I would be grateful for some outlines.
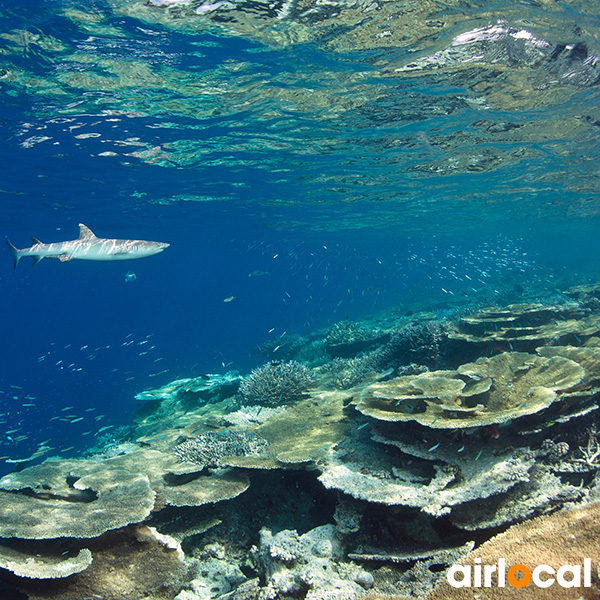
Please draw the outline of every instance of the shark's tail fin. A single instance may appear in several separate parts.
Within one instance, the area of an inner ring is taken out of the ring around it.
[[[21,257],[18,249],[13,245],[12,244],[6,236],[6,242],[9,250],[14,262],[14,269],[16,269],[18,263],[20,258]]]

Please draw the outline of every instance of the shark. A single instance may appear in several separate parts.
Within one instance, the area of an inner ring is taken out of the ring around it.
[[[34,266],[44,258],[58,258],[62,263],[75,259],[103,261],[110,261],[141,258],[156,254],[169,247],[168,243],[141,240],[116,239],[98,238],[85,224],[79,224],[79,237],[74,240],[44,244],[32,236],[32,244],[29,248],[17,249],[6,236],[6,242],[16,268],[20,259],[26,256],[32,256]]]

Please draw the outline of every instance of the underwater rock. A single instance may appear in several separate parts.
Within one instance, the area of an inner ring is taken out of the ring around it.
[[[306,366],[294,361],[288,362],[271,362],[255,369],[242,382],[239,390],[246,403],[268,406],[275,406],[299,400],[304,396],[308,389],[315,381],[314,376]]]
[[[299,596],[308,600],[351,600],[360,596],[373,585],[373,579],[371,575],[353,563],[343,562],[343,551],[340,536],[333,525],[324,525],[301,535],[292,530],[284,530],[274,535],[266,527],[261,530],[259,547],[254,549],[254,560],[266,579],[266,598],[295,596]]]

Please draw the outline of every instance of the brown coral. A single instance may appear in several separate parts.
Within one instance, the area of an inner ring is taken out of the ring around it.
[[[495,586],[490,587],[454,588],[444,579],[430,594],[426,600],[490,600],[498,598],[505,600],[538,600],[542,598],[552,598],[552,600],[572,600],[577,597],[586,600],[597,599],[600,592],[600,586],[596,566],[600,560],[600,549],[597,542],[600,537],[600,503],[594,503],[583,507],[559,512],[549,516],[540,517],[525,523],[513,526],[505,532],[491,539],[458,562],[463,565],[474,565],[477,560],[483,565],[495,565],[500,557],[505,558],[507,567],[516,564],[523,564],[531,570],[538,565],[545,564],[557,569],[564,564],[581,565],[585,557],[592,558],[592,587],[564,588],[556,583],[549,588],[541,589],[531,583],[525,588],[516,588],[508,585],[500,590]]]

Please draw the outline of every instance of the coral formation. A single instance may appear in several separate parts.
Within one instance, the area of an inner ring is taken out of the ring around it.
[[[521,564],[532,570],[538,565],[548,565],[557,570],[563,565],[582,565],[584,556],[592,559],[592,587],[566,588],[555,584],[548,588],[548,597],[559,600],[571,600],[575,597],[590,600],[597,598],[600,591],[600,583],[596,567],[600,560],[600,554],[597,541],[600,535],[600,503],[594,503],[586,506],[561,511],[551,515],[539,517],[531,521],[515,526],[489,540],[459,561],[461,565],[473,565],[477,562],[492,565],[497,564],[499,557],[505,557],[508,567],[514,564]],[[490,599],[499,597],[499,589],[495,586],[474,588],[452,588],[447,581],[442,580],[437,588],[428,596],[426,600],[442,600],[450,597],[454,600]],[[543,590],[529,586],[525,588],[506,586],[502,591],[501,598],[507,600],[527,598],[541,598]]]
[[[332,525],[326,525],[312,530],[303,535],[291,530],[284,530],[274,535],[267,528],[260,531],[260,545],[254,549],[254,560],[266,577],[266,597],[301,597],[307,600],[352,600],[361,596],[365,589],[372,588],[374,578],[355,564],[341,562],[343,553],[340,536]]]
[[[270,469],[319,461],[336,443],[342,439],[347,428],[343,411],[343,401],[349,398],[348,394],[336,391],[322,391],[303,400],[287,405],[283,411],[274,411],[268,419],[251,431],[268,442],[259,454],[252,454],[224,457],[221,461],[223,465],[255,469]]]
[[[424,320],[407,324],[394,331],[385,350],[389,358],[399,364],[413,364],[424,365],[430,368],[434,368],[444,361],[445,346],[447,335],[445,324],[431,320]]]
[[[132,523],[139,523],[148,517],[156,505],[195,506],[217,502],[235,497],[247,489],[249,482],[242,473],[225,470],[204,474],[202,467],[179,464],[175,457],[147,448],[128,449],[119,454],[99,460],[48,460],[42,464],[6,476],[0,480],[0,535],[5,538],[44,539],[64,537],[77,538],[91,538]]]
[[[136,394],[135,399],[147,403],[153,401],[168,402],[168,405],[177,404],[186,408],[193,407],[203,403],[217,402],[233,395],[237,392],[241,379],[236,373],[229,372],[223,375],[217,374],[210,374],[197,377],[176,380],[157,389],[147,390]]]
[[[251,373],[240,385],[240,393],[247,403],[269,406],[275,406],[281,403],[287,403],[301,399],[310,386],[314,383],[314,376],[306,366],[294,361],[288,362],[271,362],[255,369]]]
[[[238,565],[230,563],[227,559],[227,554],[225,549],[221,544],[213,543],[206,546],[200,557],[190,561],[190,580],[182,591],[177,595],[175,600],[209,600],[217,596],[222,597],[247,582],[247,578],[240,569]]]
[[[490,307],[453,317],[434,318],[431,313],[398,318],[391,314],[369,322],[335,325],[318,342],[329,353],[324,363],[322,353],[308,366],[299,362],[270,362],[243,378],[233,373],[179,381],[138,396],[145,402],[129,441],[107,447],[105,453],[78,460],[51,459],[0,479],[0,567],[3,578],[35,600],[78,600],[99,595],[106,599],[221,600],[346,600],[397,593],[417,598],[448,596],[443,585],[431,592],[451,564],[484,556],[489,541],[473,552],[473,544],[515,523],[527,540],[527,520],[576,502],[590,502],[600,498],[600,328],[587,291],[585,305],[577,301],[583,294],[575,291],[568,302]],[[294,357],[312,353],[316,338],[301,338],[294,343]],[[120,570],[114,584],[105,580],[108,568]],[[563,513],[586,524],[588,513]],[[145,548],[156,563],[142,566]],[[35,578],[46,578],[52,585],[43,591]],[[131,559],[136,566],[125,573],[122,562]]]
[[[375,346],[389,340],[389,333],[385,332],[373,327],[365,327],[359,323],[354,322],[342,321],[332,326],[327,332],[323,340],[325,345],[326,350],[330,356],[341,358],[350,358],[354,357],[358,354],[374,348]]]
[[[521,304],[510,305],[504,308],[491,307],[460,319],[448,338],[456,344],[451,353],[458,356],[462,351],[472,355],[482,351],[482,346],[491,346],[494,352],[503,351],[513,351],[532,352],[535,348],[549,343],[556,344],[573,343],[578,339],[583,341],[596,334],[600,325],[600,316],[586,313],[585,309],[575,302],[569,302],[561,305]],[[463,344],[471,345],[470,349]],[[462,348],[457,342],[463,343]]]
[[[75,555],[67,557],[48,553],[43,554],[39,552],[39,548],[35,548],[35,556],[34,549],[30,547],[26,549],[19,550],[5,545],[0,545],[0,568],[8,570],[18,576],[33,579],[49,579],[64,578],[84,570],[92,563],[92,555],[89,549],[85,548],[78,551]]]
[[[412,376],[405,376],[368,386],[362,393],[356,408],[365,414],[377,419],[389,421],[402,421],[413,420],[423,425],[435,428],[462,428],[491,425],[539,412],[552,404],[561,393],[571,391],[584,380],[585,371],[580,365],[565,357],[548,358],[517,352],[506,352],[496,356],[479,358],[476,362],[462,365],[455,371],[434,371]]]
[[[44,463],[4,477],[0,480],[0,536],[6,538],[45,539],[62,537],[85,538],[96,537],[107,531],[142,521],[149,515],[154,506],[155,493],[146,474],[130,472],[120,468],[110,469],[105,463],[80,460],[49,460]]]
[[[351,388],[357,385],[373,375],[379,364],[379,357],[374,353],[364,355],[346,359],[340,358],[335,358],[325,365],[321,370],[322,373],[331,374],[331,385],[337,389],[346,390]]]
[[[163,428],[177,425],[182,416],[181,413],[197,409],[202,406],[207,407],[231,397],[238,391],[242,378],[235,372],[229,372],[223,375],[211,374],[193,378],[179,379],[156,389],[148,390],[136,394],[135,399],[140,403],[136,412],[139,435],[152,432],[158,423]]]
[[[223,458],[229,456],[242,456],[258,454],[268,446],[268,441],[248,431],[225,431],[223,432],[211,432],[201,435],[196,439],[187,441],[175,447],[174,452],[180,461],[204,466],[221,466]]]
[[[358,499],[390,505],[400,505],[419,508],[429,514],[436,516],[447,514],[456,506],[477,501],[488,503],[491,496],[505,493],[519,482],[528,480],[530,470],[534,464],[534,456],[514,455],[509,452],[498,455],[488,453],[478,456],[474,451],[458,454],[453,459],[451,454],[459,449],[457,445],[449,443],[442,453],[431,455],[423,444],[412,446],[408,443],[381,438],[375,438],[389,445],[400,447],[407,456],[413,456],[411,467],[402,469],[403,462],[409,462],[400,455],[394,462],[384,454],[375,452],[366,445],[354,443],[357,456],[354,460],[349,459],[346,448],[338,449],[322,467],[319,479],[325,487],[340,490]]]
[[[31,600],[88,600],[92,599],[115,600],[173,600],[187,578],[188,567],[182,560],[176,548],[168,547],[151,533],[140,531],[135,528],[127,528],[110,532],[88,542],[93,558],[91,564],[83,571],[61,579],[31,579],[30,574],[17,578],[15,585]]]

